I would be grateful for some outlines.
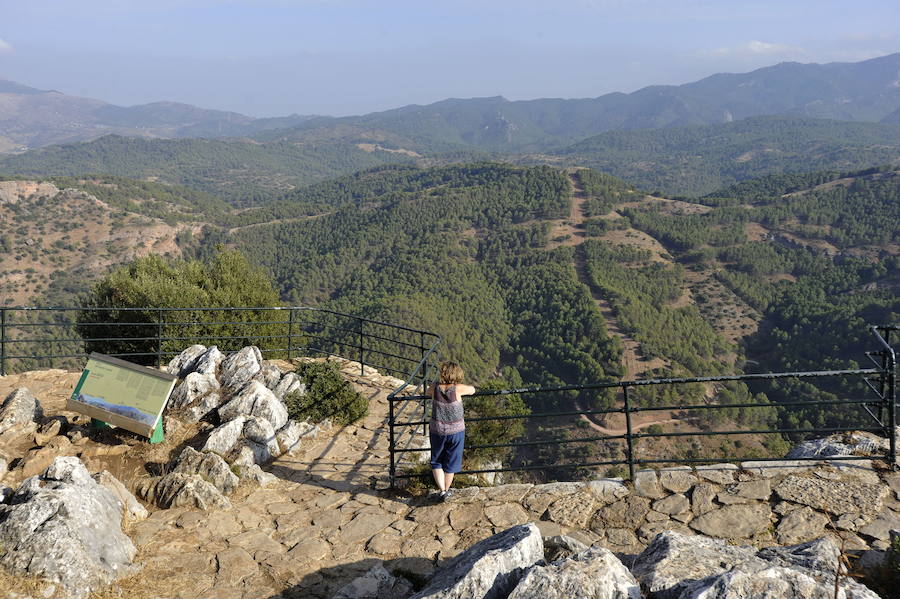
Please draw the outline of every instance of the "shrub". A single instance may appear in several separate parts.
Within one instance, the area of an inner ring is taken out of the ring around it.
[[[510,443],[523,435],[525,431],[524,419],[502,419],[500,420],[474,421],[466,423],[466,446]],[[463,401],[467,418],[481,417],[526,416],[530,411],[519,394],[497,395],[464,397]],[[466,449],[464,455],[467,462],[478,465],[495,460],[503,461],[513,452],[511,447]],[[479,390],[488,391],[508,388],[508,383],[501,379],[494,379],[480,386]]]
[[[297,420],[311,420],[317,423],[329,417],[333,423],[340,425],[352,423],[368,413],[368,402],[364,397],[355,391],[333,363],[310,362],[299,364],[296,373],[306,384],[306,394],[293,392],[285,396],[284,400],[290,418]]]
[[[158,348],[165,356],[175,355],[191,344],[218,345],[222,351],[234,351],[246,345],[256,345],[262,350],[286,347],[287,323],[273,322],[287,319],[288,312],[206,310],[165,312],[158,308],[185,308],[267,307],[281,305],[270,276],[263,269],[251,265],[239,251],[222,251],[205,262],[194,260],[172,260],[153,255],[138,259],[113,271],[96,285],[84,300],[85,309],[78,315],[78,332],[84,339],[101,339],[85,343],[86,350],[110,354],[130,354],[126,359],[149,365],[156,364]],[[158,342],[157,335],[171,340]],[[121,310],[121,308],[142,308],[138,310]]]

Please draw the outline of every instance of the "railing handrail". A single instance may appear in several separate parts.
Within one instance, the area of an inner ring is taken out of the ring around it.
[[[584,439],[565,439],[513,441],[501,443],[480,443],[467,449],[481,449],[605,441],[627,441],[626,459],[565,464],[519,465],[514,467],[484,468],[461,471],[466,474],[536,470],[553,466],[574,468],[604,465],[627,465],[632,478],[636,465],[671,463],[703,463],[743,461],[780,461],[786,458],[735,458],[729,457],[642,459],[635,457],[634,439],[696,437],[720,435],[726,438],[731,435],[825,433],[864,431],[882,433],[889,438],[888,458],[895,468],[897,460],[897,443],[893,433],[896,425],[896,354],[890,343],[890,332],[900,330],[897,326],[870,326],[884,350],[867,354],[882,357],[882,363],[873,368],[837,369],[809,371],[775,372],[726,375],[607,381],[574,385],[534,386],[495,390],[478,390],[469,397],[546,394],[563,392],[620,389],[624,397],[624,406],[606,409],[545,411],[540,413],[516,414],[466,418],[467,422],[525,421],[530,419],[607,414],[626,414],[625,434],[612,434]],[[790,379],[818,379],[825,377],[861,377],[876,398],[828,399],[813,401],[718,403],[701,403],[637,406],[628,397],[628,389],[653,386]],[[675,411],[696,413],[700,410],[731,410],[749,408],[780,408],[798,406],[825,406],[830,405],[859,405],[879,426],[856,425],[848,427],[771,426],[767,428],[751,427],[746,429],[678,432],[638,432],[633,428],[630,417],[633,413]],[[401,448],[395,447],[395,428],[426,426],[429,421],[425,416],[420,420],[395,420],[392,412],[389,420],[391,444],[391,482],[417,474],[396,474],[394,453],[402,454],[429,450],[421,447]],[[409,386],[408,380],[398,391],[389,395],[388,400],[391,410],[396,402],[423,401],[423,405],[431,397],[425,394],[398,397],[399,391]],[[816,460],[829,459],[861,459],[857,456],[837,458],[817,456],[803,459]],[[880,416],[872,412],[869,406],[878,406]],[[872,380],[880,380],[879,386],[872,385]],[[422,368],[419,364],[410,379]]]
[[[83,306],[79,307],[65,306],[54,307],[34,306],[18,306],[0,307],[0,311],[90,311],[97,310],[145,312],[150,311],[162,312],[183,311],[282,311],[286,310],[301,311],[313,311],[346,317],[351,317],[360,321],[415,333],[423,334],[434,337],[440,337],[436,334],[431,332],[359,316],[339,312],[328,309],[302,305],[300,306],[252,306],[236,307],[232,306],[226,307],[127,307],[105,306]]]

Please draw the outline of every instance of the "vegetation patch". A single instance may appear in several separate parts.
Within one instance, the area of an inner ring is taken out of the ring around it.
[[[309,362],[299,364],[296,373],[306,384],[306,393],[293,392],[285,396],[284,401],[291,419],[300,421],[307,420],[319,422],[329,418],[335,425],[345,425],[356,421],[368,413],[368,402],[364,397],[353,389],[351,385],[341,374],[336,364],[325,362]]]

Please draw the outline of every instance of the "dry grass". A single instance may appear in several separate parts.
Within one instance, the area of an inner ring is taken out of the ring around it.
[[[89,595],[89,599],[158,599],[163,591],[165,597],[190,597],[195,596],[203,590],[196,587],[196,582],[191,576],[173,575],[171,565],[156,564],[145,567],[135,574],[122,578],[106,588],[94,592]]]
[[[14,574],[5,569],[0,566],[0,590],[4,591],[3,597],[15,597],[17,594],[26,597],[44,598],[49,599],[59,596],[56,585],[34,576],[19,574]]]

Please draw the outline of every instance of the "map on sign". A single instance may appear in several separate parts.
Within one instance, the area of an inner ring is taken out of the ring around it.
[[[76,387],[67,403],[66,409],[81,413],[115,426],[149,437],[155,429],[176,381],[176,376],[155,369],[137,365],[114,357],[92,353]]]

